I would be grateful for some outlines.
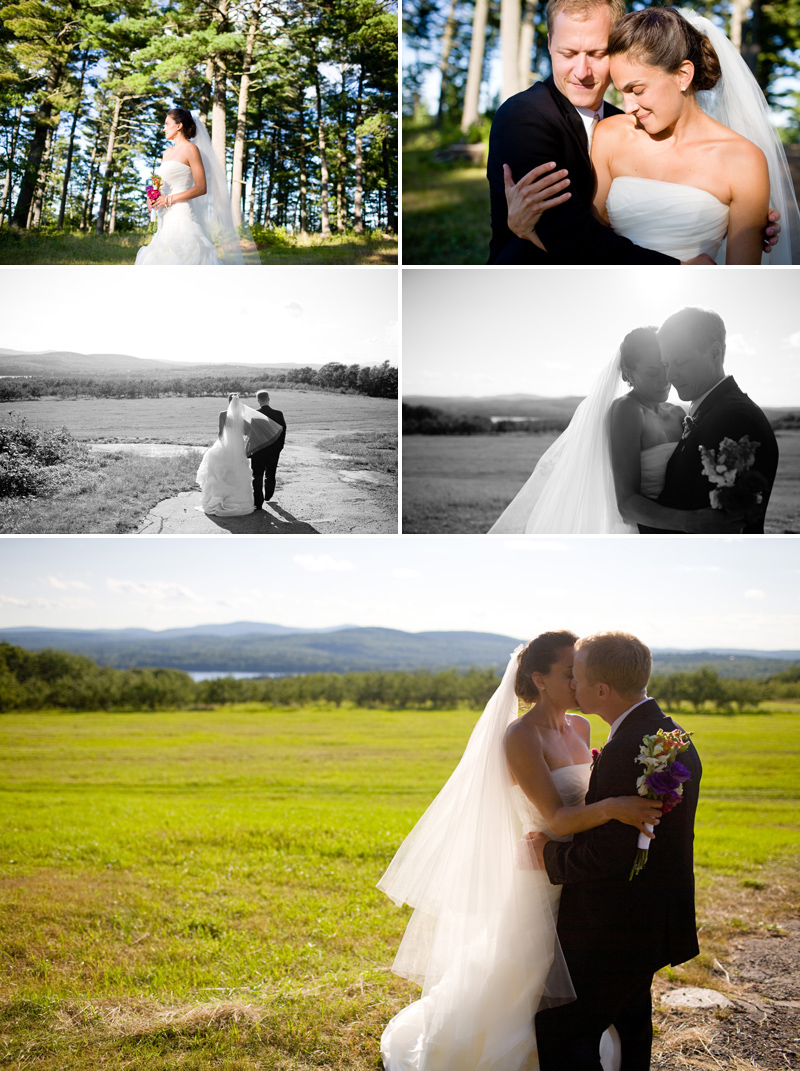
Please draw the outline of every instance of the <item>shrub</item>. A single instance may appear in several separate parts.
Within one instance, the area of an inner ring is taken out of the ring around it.
[[[51,431],[29,425],[25,418],[13,412],[9,421],[0,426],[0,495],[7,497],[22,497],[47,493],[53,486],[56,479],[55,467],[85,457],[87,449],[75,440],[65,427],[58,431]]]

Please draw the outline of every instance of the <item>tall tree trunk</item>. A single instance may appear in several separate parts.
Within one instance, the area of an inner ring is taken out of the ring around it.
[[[96,161],[98,145],[98,137],[96,137],[92,147],[92,152],[86,184],[83,202],[80,226],[80,230],[86,230],[91,218],[89,211],[89,205],[94,203],[95,186],[97,171],[96,166]]]
[[[438,107],[435,125],[439,129],[443,122],[445,107],[445,98],[448,79],[449,56],[451,51],[455,30],[456,22],[455,18],[456,0],[451,0],[448,17],[446,21],[442,44],[442,50],[439,65],[441,78]]]
[[[84,51],[74,114],[69,137],[67,155],[64,174],[58,220],[58,230],[63,230],[67,197],[71,171],[75,137],[82,101],[82,97],[86,68],[88,64],[89,54],[88,49]]]
[[[109,234],[115,233],[116,217],[118,197],[119,187],[119,179],[117,179],[114,184],[109,225]]]
[[[246,120],[250,83],[250,75],[259,15],[259,5],[255,4],[251,13],[241,76],[238,102],[237,123],[234,146],[231,187],[231,202],[234,225],[238,226],[242,221],[244,185],[243,178],[243,165],[246,129]]]
[[[362,118],[362,100],[364,76],[364,67],[363,62],[360,66],[355,123],[355,166],[353,211],[354,215],[354,232],[360,235],[363,231],[363,141],[361,132]]]
[[[206,61],[205,68],[205,80],[202,85],[199,103],[199,119],[207,129],[208,127],[208,116],[211,105],[212,87],[214,76],[214,64],[213,57],[209,57]]]
[[[227,81],[227,61],[225,56],[221,54],[214,54],[214,75],[211,140],[214,152],[224,173],[226,173],[226,103]],[[216,16],[218,23],[218,32],[227,32],[228,0],[220,0],[216,9]]]
[[[30,212],[49,131],[53,113],[53,104],[50,98],[60,84],[64,65],[59,61],[53,61],[48,72],[45,98],[40,105],[35,118],[34,134],[29,147],[27,161],[13,218],[13,224],[21,228],[26,227]]]
[[[339,100],[339,113],[337,143],[337,159],[336,204],[337,230],[341,235],[346,228],[346,140],[347,108],[346,85],[346,67],[342,62],[341,67],[341,90]]]
[[[48,129],[45,149],[39,173],[39,179],[29,215],[28,225],[38,229],[41,224],[44,208],[44,204],[49,184],[51,164],[55,139],[55,133],[52,127]]]
[[[271,141],[268,184],[266,193],[265,204],[265,224],[271,227],[272,199],[275,183],[274,179],[277,161],[278,145],[280,137],[280,126],[273,134]]]
[[[537,0],[523,0],[523,9],[522,24],[520,32],[518,70],[518,82],[520,91],[527,89],[533,84],[532,62],[535,33],[535,15],[537,7]]]
[[[750,5],[749,0],[733,0],[732,6],[731,17],[730,39],[735,48],[742,54],[742,30],[747,14]]]
[[[114,112],[107,142],[105,161],[104,179],[99,210],[95,226],[95,234],[100,235],[104,230],[113,173],[113,156],[121,112],[125,98],[120,95],[115,95]]]
[[[308,234],[307,199],[308,186],[307,163],[307,151],[305,129],[304,94],[304,87],[301,81],[297,89],[298,103],[300,150],[299,155],[300,182],[299,187],[299,212],[300,234],[302,238],[307,238]]]
[[[8,165],[4,182],[2,197],[0,201],[0,226],[6,213],[6,207],[10,209],[14,159],[16,152],[16,148],[21,122],[23,108],[21,104],[17,108],[16,115],[12,129],[11,139],[8,156]]]
[[[255,223],[256,213],[256,197],[257,187],[260,177],[258,152],[254,157],[248,208],[248,224],[251,230]]]
[[[397,230],[398,224],[396,201],[394,194],[394,178],[392,174],[391,157],[389,150],[389,139],[388,135],[382,140],[382,156],[384,177],[386,188],[385,196],[386,200],[387,224],[387,229],[394,234]]]
[[[467,134],[470,128],[477,123],[479,115],[479,100],[482,81],[487,20],[488,16],[488,0],[476,0],[473,22],[468,73],[461,124],[462,133]]]
[[[521,18],[521,9],[520,0],[501,0],[500,32],[502,59],[502,81],[501,102],[516,94],[519,90],[519,53]]]
[[[318,141],[320,160],[320,196],[321,234],[323,239],[329,238],[331,234],[329,221],[328,192],[329,177],[321,95],[319,67],[314,56],[314,71],[318,124]]]

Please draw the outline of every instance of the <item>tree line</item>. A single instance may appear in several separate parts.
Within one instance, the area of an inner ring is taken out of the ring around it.
[[[479,106],[490,72],[501,65],[502,81],[498,94],[487,102],[486,115],[491,116],[502,101],[550,74],[544,0],[410,0],[404,7],[403,29],[406,61],[403,107],[406,116],[420,115],[423,87],[433,81],[439,92],[432,114],[438,127],[459,128],[472,141],[485,135]],[[782,108],[785,120],[779,129],[786,141],[795,141],[800,133],[800,97],[795,86],[787,81],[798,68],[796,52],[800,47],[800,24],[795,0],[735,0],[707,3],[694,0],[688,6],[719,24],[746,62],[770,104]],[[642,0],[637,10],[660,0]]]
[[[172,104],[194,111],[209,130],[215,154],[228,176],[234,222],[248,221],[252,229],[282,227],[304,235],[361,232],[372,227],[397,230],[396,90],[397,84],[397,19],[390,0],[220,0],[212,5],[199,0],[110,0],[102,5],[86,0],[0,0],[0,150],[4,175],[0,201],[0,221],[18,228],[71,228],[100,234],[137,228],[147,221],[142,171],[155,171],[165,147],[161,127]]]
[[[224,374],[166,374],[162,375],[42,376],[0,378],[0,402],[32,400],[44,397],[71,399],[85,397],[108,398],[155,398],[167,396],[198,397],[225,395],[233,391],[251,395],[260,389],[295,387],[310,390],[356,393],[371,397],[396,398],[398,390],[398,370],[386,361],[379,365],[365,368],[357,364],[346,365],[340,362],[330,362],[318,369],[307,366],[285,371],[252,374],[239,372]]]
[[[434,407],[402,404],[402,430],[404,435],[424,434],[433,435],[454,435],[499,434],[510,432],[540,433],[550,431],[562,432],[568,424],[567,420],[533,418],[525,420],[516,420],[506,419],[494,420],[478,414],[451,414]]]
[[[0,708],[1,712],[58,709],[85,711],[162,710],[249,703],[280,707],[300,707],[314,703],[388,709],[482,709],[501,680],[495,668],[472,668],[467,670],[318,673],[274,678],[238,679],[227,677],[196,682],[182,670],[158,668],[111,669],[82,656],[54,650],[35,652],[0,642]],[[800,664],[761,680],[722,678],[708,667],[692,672],[652,676],[648,691],[664,706],[673,709],[687,703],[695,710],[729,713],[756,710],[764,700],[800,700]]]

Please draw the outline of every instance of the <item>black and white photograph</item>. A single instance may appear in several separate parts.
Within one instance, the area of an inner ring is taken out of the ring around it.
[[[325,269],[283,269],[270,273],[270,284],[241,268],[204,284],[197,273],[175,268],[160,268],[145,288],[134,269],[34,269],[5,269],[0,304],[5,336],[0,355],[0,448],[3,533],[164,534],[397,533],[397,282],[394,274],[355,267],[331,274]],[[135,301],[135,312],[126,305],[125,293]]]
[[[684,277],[665,269],[596,271],[586,268],[540,273],[442,270],[405,272],[403,320],[403,529],[404,533],[576,534],[774,534],[800,531],[800,489],[797,481],[800,405],[800,317],[797,312],[795,274],[789,269],[768,275],[746,268],[722,276],[697,269]]]

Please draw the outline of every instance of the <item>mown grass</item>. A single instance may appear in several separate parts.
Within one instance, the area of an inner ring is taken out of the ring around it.
[[[391,432],[383,433],[355,432],[357,433],[341,435],[321,439],[317,444],[320,449],[327,452],[338,454],[352,461],[353,467],[366,468],[393,475],[397,474],[397,434]]]
[[[405,265],[424,264],[485,264],[488,257],[488,245],[491,233],[488,181],[485,172],[485,165],[460,162],[439,163],[433,158],[437,150],[462,139],[454,130],[443,133],[435,130],[432,119],[405,120],[403,130],[403,243],[402,260]]]
[[[294,710],[241,706],[209,711],[144,714],[13,714],[0,717],[0,946],[6,967],[1,987],[0,1032],[4,1063],[57,1071],[103,1068],[298,1069],[321,1067],[363,1071],[379,1068],[378,1043],[383,1024],[417,991],[388,970],[408,913],[393,906],[373,887],[403,837],[451,772],[477,716],[473,711],[371,711],[320,706]],[[705,765],[697,845],[703,955],[674,977],[704,979],[727,934],[770,924],[779,912],[800,906],[796,864],[800,784],[796,715],[779,711],[752,716],[681,715],[683,725],[693,731]],[[606,729],[594,718],[598,743]]]
[[[510,432],[496,435],[451,436],[412,435],[403,437],[403,531],[407,533],[485,533],[526,481],[542,454],[556,438],[556,433],[528,434]],[[800,532],[800,433],[795,431],[778,432],[780,456],[779,466],[767,513],[765,528],[767,534]]]
[[[98,236],[94,234],[77,231],[20,231],[3,228],[0,232],[0,264],[60,264],[65,265],[134,264],[138,249],[150,241],[154,230],[145,228],[132,232]],[[398,257],[398,239],[377,232],[337,235],[323,241],[317,234],[305,240],[278,231],[274,232],[257,229],[256,238],[262,264],[396,264]]]
[[[53,493],[21,498],[0,499],[0,534],[118,534],[137,530],[143,518],[154,504],[181,491],[193,489],[200,456],[197,450],[188,450],[175,456],[151,458],[122,453],[91,453],[81,463],[58,466],[56,478],[61,482]]]

